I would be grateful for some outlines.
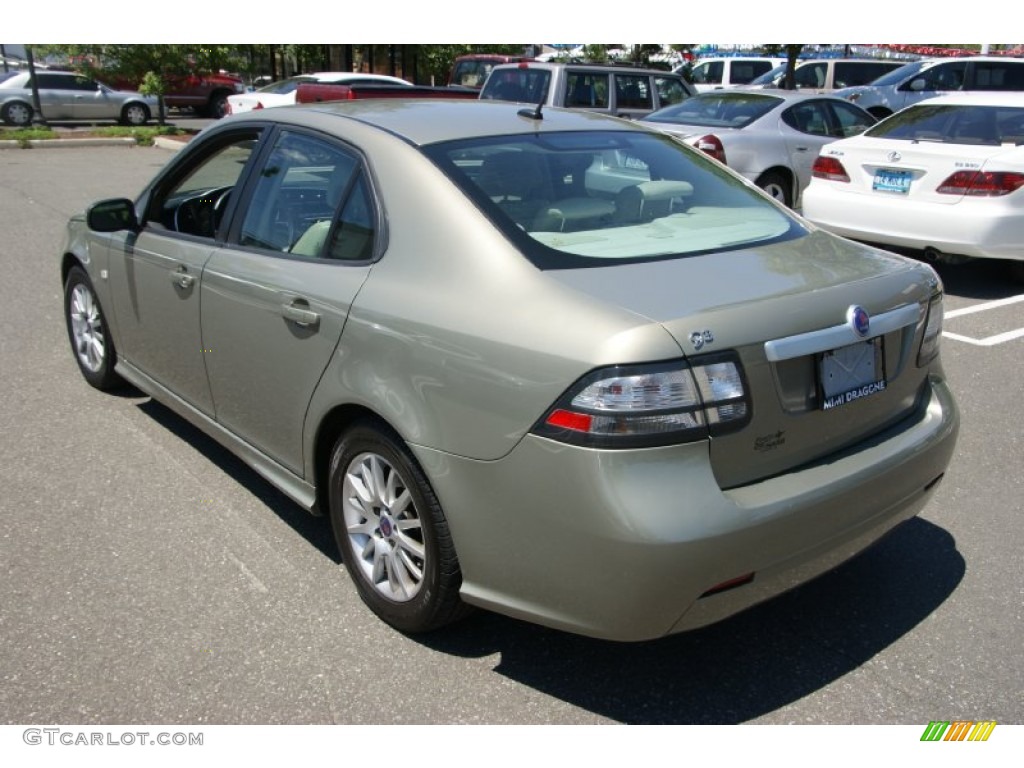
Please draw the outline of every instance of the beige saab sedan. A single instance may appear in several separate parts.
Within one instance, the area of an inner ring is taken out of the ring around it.
[[[817,231],[727,168],[667,136],[608,116],[495,102],[389,99],[264,110],[225,119],[203,132],[135,198],[100,201],[70,222],[60,260],[70,344],[85,380],[103,390],[128,381],[217,439],[303,507],[329,516],[345,564],[364,602],[384,620],[405,633],[438,629],[476,606],[584,635],[621,640],[656,638],[716,621],[832,568],[922,509],[939,486],[954,449],[959,415],[939,363],[943,287],[931,267]]]

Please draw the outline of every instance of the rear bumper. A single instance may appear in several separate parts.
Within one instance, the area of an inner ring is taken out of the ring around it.
[[[1024,207],[1012,205],[1009,199],[966,198],[948,205],[918,202],[886,194],[868,195],[844,191],[840,183],[816,181],[804,192],[802,215],[824,229],[847,238],[918,250],[933,248],[944,253],[980,258],[1024,260]]]
[[[957,407],[945,383],[933,378],[925,403],[914,416],[855,449],[811,467],[725,492],[715,484],[705,443],[642,450],[600,451],[576,448],[529,436],[502,461],[478,462],[416,448],[446,511],[464,574],[462,593],[465,601],[519,618],[589,636],[624,641],[651,639],[716,621],[799,584],[840,563],[924,507],[951,459],[959,424]],[[702,599],[714,585],[754,572],[753,582]]]

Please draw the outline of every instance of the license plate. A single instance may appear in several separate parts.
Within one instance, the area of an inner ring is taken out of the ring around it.
[[[875,173],[872,186],[873,190],[901,194],[907,194],[910,188],[912,174],[908,171],[885,169],[878,169]]]
[[[883,391],[887,388],[884,376],[881,336],[871,340],[854,344],[823,353],[819,365],[820,380],[822,395],[822,410],[828,410]]]

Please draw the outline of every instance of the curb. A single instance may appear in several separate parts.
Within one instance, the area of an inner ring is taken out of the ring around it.
[[[28,148],[74,147],[121,146],[140,146],[134,138],[128,137],[113,137],[109,138],[55,139],[35,139],[27,141]],[[156,136],[153,142],[153,146],[177,152],[188,143],[160,136]],[[0,149],[19,149],[26,148],[23,142],[12,140],[0,140]]]

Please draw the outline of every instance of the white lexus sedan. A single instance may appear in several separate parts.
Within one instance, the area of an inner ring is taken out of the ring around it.
[[[799,206],[802,190],[810,183],[813,164],[821,147],[837,139],[857,135],[877,121],[864,110],[844,100],[827,95],[777,91],[731,89],[703,93],[672,106],[656,111],[641,121],[645,124],[673,135],[702,150],[756,184],[776,199],[790,207]]]
[[[838,141],[824,147],[814,165],[814,178],[805,194],[803,212],[807,218],[830,231],[853,239],[917,252],[934,261],[959,262],[968,257],[1007,260],[1014,278],[1024,280],[1024,94],[992,92],[944,96],[923,101],[891,116],[858,137]]]
[[[359,85],[409,85],[408,81],[392,76],[353,72],[320,72],[296,76],[275,82],[251,92],[228,96],[228,114],[236,114],[258,109],[295,104],[297,88],[301,83],[313,83]]]

